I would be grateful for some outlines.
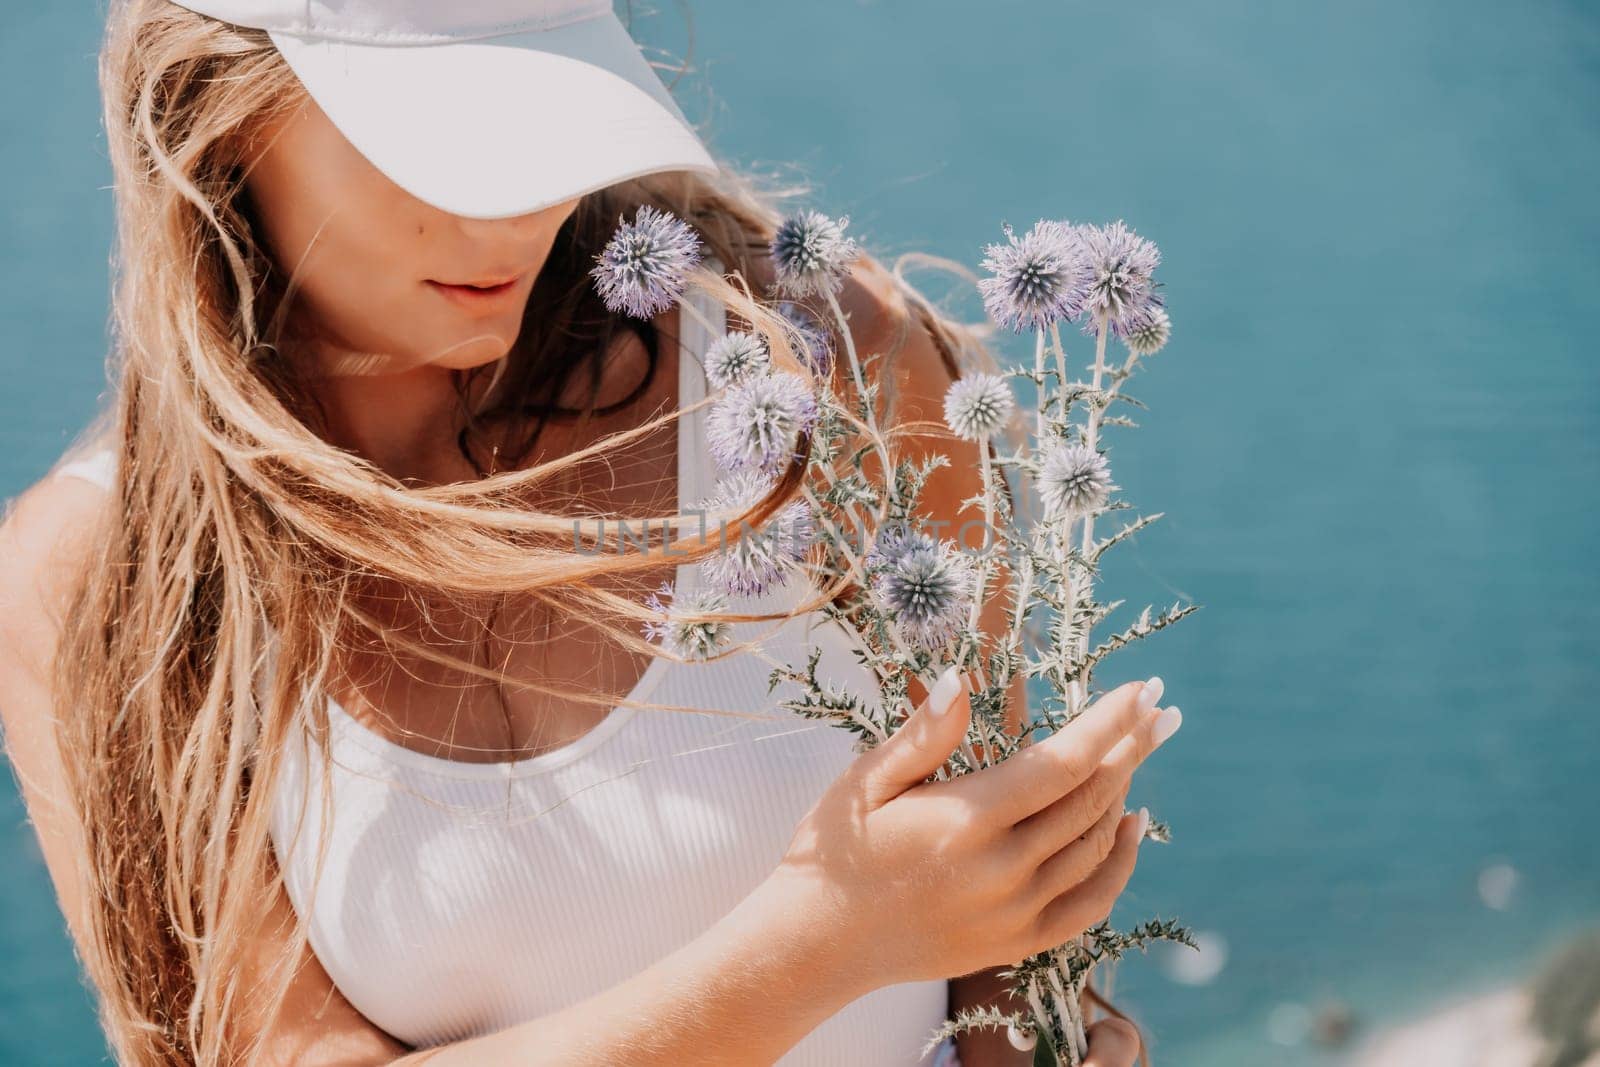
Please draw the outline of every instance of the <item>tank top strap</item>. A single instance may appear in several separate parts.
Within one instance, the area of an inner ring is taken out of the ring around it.
[[[57,477],[75,477],[92,483],[109,492],[114,487],[118,463],[117,454],[111,448],[101,448],[91,452],[75,456],[60,463],[53,472]]]
[[[689,287],[680,306],[679,405],[684,410],[703,401],[709,392],[702,359],[707,349],[726,329],[726,308],[714,295],[699,287]],[[716,479],[706,438],[705,421],[709,410],[702,408],[678,418],[678,448],[679,506],[683,509],[692,509],[715,492]],[[710,270],[721,272],[721,264],[713,259],[707,265]]]

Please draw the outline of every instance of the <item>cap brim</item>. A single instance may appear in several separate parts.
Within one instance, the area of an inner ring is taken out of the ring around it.
[[[498,218],[529,213],[634,177],[667,170],[717,171],[718,167],[620,21],[612,14],[542,31],[423,46],[385,46],[310,38],[274,31],[270,36],[311,96],[356,149],[399,186],[434,207],[470,218]]]

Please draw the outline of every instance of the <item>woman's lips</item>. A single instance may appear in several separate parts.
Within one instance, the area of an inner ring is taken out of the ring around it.
[[[426,282],[432,288],[461,305],[471,309],[491,310],[513,293],[522,277],[518,275],[503,280],[468,283],[448,283],[430,279]]]

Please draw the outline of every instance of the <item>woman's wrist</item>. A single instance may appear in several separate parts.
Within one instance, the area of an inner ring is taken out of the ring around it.
[[[781,865],[775,870],[723,920],[735,931],[745,930],[769,946],[772,966],[780,970],[789,966],[805,977],[810,993],[826,1003],[830,1015],[861,996],[890,983],[892,979],[878,974],[870,948],[845,929],[826,897],[813,881]]]

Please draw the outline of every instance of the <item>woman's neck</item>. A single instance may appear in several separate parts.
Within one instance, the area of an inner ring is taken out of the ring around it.
[[[455,444],[461,421],[461,402],[449,368],[427,365],[389,374],[334,376],[323,379],[318,386],[329,442],[363,456],[396,479],[433,484],[460,479],[464,461]]]

